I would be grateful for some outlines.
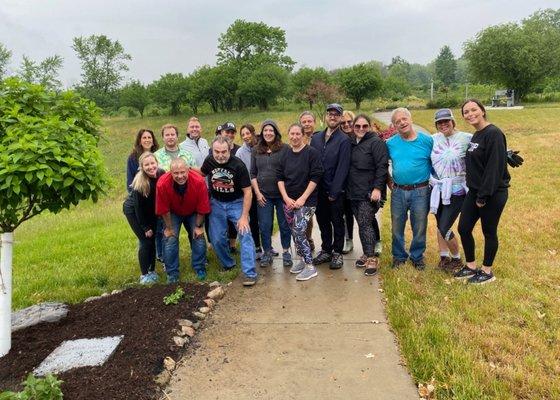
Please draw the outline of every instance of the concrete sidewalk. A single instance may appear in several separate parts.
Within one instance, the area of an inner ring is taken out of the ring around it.
[[[256,287],[243,289],[239,279],[235,281],[210,317],[211,321],[199,336],[201,346],[186,357],[176,371],[169,387],[168,399],[196,399],[418,399],[416,387],[400,360],[394,337],[387,324],[377,277],[367,277],[354,266],[354,260],[362,254],[357,234],[354,234],[354,251],[345,257],[345,264],[341,270],[331,271],[326,264],[319,267],[319,276],[307,282],[297,282],[292,274],[283,266],[280,258],[275,259],[272,268],[259,268],[260,277]],[[275,249],[281,249],[276,236]],[[316,243],[321,243],[316,232]]]

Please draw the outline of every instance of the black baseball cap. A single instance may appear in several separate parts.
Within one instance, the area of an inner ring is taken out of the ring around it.
[[[326,109],[327,112],[333,110],[337,112],[338,112],[341,116],[343,112],[343,108],[340,104],[336,103],[331,103],[333,104],[329,104]]]
[[[232,131],[236,132],[236,127],[234,123],[232,122],[225,122],[221,127],[222,130],[228,131]]]

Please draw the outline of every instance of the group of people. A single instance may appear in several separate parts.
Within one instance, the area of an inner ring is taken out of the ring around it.
[[[288,144],[283,142],[281,131],[274,120],[264,120],[258,133],[250,123],[240,127],[242,147],[234,143],[237,130],[235,124],[227,122],[217,127],[215,137],[210,144],[201,136],[202,126],[195,116],[188,121],[186,139],[179,144],[179,130],[174,125],[164,125],[160,132],[165,146],[159,148],[153,131],[143,129],[138,132],[127,166],[127,187],[129,194],[122,209],[139,241],[140,284],[158,281],[155,265],[158,258],[163,264],[169,283],[179,280],[179,233],[184,225],[191,248],[191,264],[199,279],[206,279],[207,251],[206,235],[224,270],[234,269],[238,240],[244,286],[253,286],[257,280],[256,262],[263,268],[271,266],[276,253],[271,240],[275,214],[280,232],[282,264],[301,281],[317,277],[317,265],[328,263],[331,269],[342,268],[344,254],[352,250],[353,220],[357,223],[363,254],[355,263],[368,276],[378,273],[381,239],[378,217],[387,195],[387,187],[391,188],[392,268],[399,268],[409,259],[417,270],[425,269],[426,230],[429,211],[436,215],[441,260],[438,267],[474,284],[493,281],[492,264],[498,248],[497,225],[506,202],[509,183],[505,135],[487,120],[484,105],[471,98],[460,108],[465,121],[477,130],[473,135],[455,130],[455,118],[449,109],[438,110],[435,115],[436,134],[432,136],[415,130],[409,110],[400,107],[392,112],[393,135],[388,139],[365,114],[354,115],[337,104],[327,105],[324,130],[315,131],[316,119],[312,112],[306,111],[286,130]],[[480,218],[486,243],[482,267],[478,268],[475,260],[473,227]],[[321,248],[314,257],[315,244],[311,236],[314,214],[321,234]],[[459,233],[465,254],[466,265],[461,260],[458,241],[451,228],[460,213]],[[412,241],[407,252],[404,231],[408,217],[412,228]],[[290,249],[293,240],[300,262],[294,263]],[[515,154],[510,153],[517,167],[523,160]]]

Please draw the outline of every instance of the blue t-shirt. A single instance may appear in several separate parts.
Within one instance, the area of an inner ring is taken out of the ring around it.
[[[404,141],[398,133],[387,141],[389,156],[392,162],[392,173],[394,182],[400,185],[409,185],[421,183],[429,180],[431,167],[431,160],[430,158],[433,145],[433,140],[431,136],[421,132],[417,132],[417,138],[411,141]]]

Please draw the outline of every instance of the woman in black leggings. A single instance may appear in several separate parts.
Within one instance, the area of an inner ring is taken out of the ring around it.
[[[466,266],[454,274],[457,279],[468,279],[468,283],[475,284],[483,284],[496,280],[492,271],[492,265],[498,249],[498,242],[497,229],[500,217],[507,201],[510,177],[507,167],[506,152],[507,146],[505,136],[500,129],[487,121],[485,108],[477,99],[471,99],[464,102],[461,109],[464,120],[476,129],[466,153],[466,183],[469,190],[463,203],[458,229],[465,254]],[[484,238],[484,258],[481,268],[477,269],[475,258],[475,244],[472,232],[478,219],[480,219]]]

